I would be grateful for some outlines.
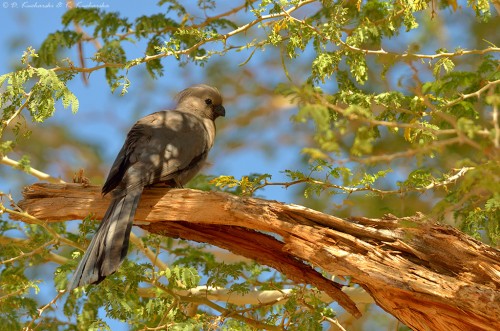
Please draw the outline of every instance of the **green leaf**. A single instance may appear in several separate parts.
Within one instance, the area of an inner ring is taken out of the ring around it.
[[[31,169],[29,156],[25,155],[23,155],[21,159],[18,162],[18,163],[17,167],[21,170],[28,173]]]
[[[109,12],[107,13],[101,12],[99,21],[96,22],[95,27],[94,33],[94,37],[98,37],[100,36],[103,40],[107,41],[115,38],[118,32],[124,33],[128,31],[132,26],[126,18],[121,18],[118,12]]]
[[[111,331],[111,329],[106,322],[105,322],[101,319],[99,318],[93,322],[88,326],[88,330],[91,331]]]
[[[453,61],[449,58],[448,57],[444,57],[444,58],[439,59],[434,66],[433,70],[433,74],[436,78],[440,76],[441,70],[442,69],[444,69],[445,73],[449,73],[454,69],[455,65]]]
[[[169,283],[169,287],[179,289],[188,289],[196,287],[199,283],[201,279],[196,269],[189,267],[183,267],[175,266],[172,268],[170,268],[166,275],[168,279]]]
[[[319,53],[315,59],[312,63],[312,74],[315,79],[325,83],[325,79],[330,77],[336,71],[341,58],[340,54],[337,52],[322,52],[324,53]]]
[[[474,8],[477,17],[486,20],[491,16],[490,8],[490,4],[488,0],[467,0],[467,6]]]
[[[5,155],[12,151],[15,146],[15,142],[10,140],[6,141],[4,141],[0,142],[0,157]]]
[[[485,210],[488,212],[496,212],[500,211],[500,193],[495,193],[492,198],[488,199],[485,204]],[[500,219],[497,219],[498,222],[500,222]]]
[[[151,76],[153,78],[157,78],[163,76],[163,66],[160,59],[153,59],[155,60],[150,60],[146,62],[146,68]],[[148,43],[146,50],[146,55],[150,56],[158,54],[158,50],[161,49],[161,41],[159,37],[153,37]]]
[[[418,188],[422,188],[427,186],[435,182],[437,180],[432,175],[429,169],[421,168],[413,171],[408,175],[408,179],[404,182],[397,184],[401,187],[407,189]]]
[[[67,28],[71,23],[75,23],[84,26],[91,26],[100,22],[101,18],[104,13],[97,8],[89,8],[78,7],[67,10],[63,15],[62,18],[62,24]]]
[[[66,31],[57,31],[53,33],[49,34],[40,47],[38,51],[38,57],[35,62],[37,66],[46,65],[56,65],[60,59],[59,59],[58,55],[59,55],[58,51],[63,48],[69,49],[79,42],[83,36],[81,34],[73,31]]]

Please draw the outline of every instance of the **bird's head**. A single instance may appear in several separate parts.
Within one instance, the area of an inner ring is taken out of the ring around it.
[[[193,113],[199,116],[213,120],[220,116],[225,116],[225,109],[222,104],[223,100],[221,95],[217,88],[202,84],[198,85],[194,85],[180,92],[177,96],[177,105],[176,109],[179,110]]]

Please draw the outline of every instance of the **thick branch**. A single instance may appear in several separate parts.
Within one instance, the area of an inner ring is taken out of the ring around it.
[[[323,278],[302,260],[333,274],[349,276],[368,291],[379,305],[415,330],[500,330],[500,291],[500,252],[450,227],[436,224],[419,215],[407,218],[387,217],[383,219],[354,218],[349,221],[296,205],[287,205],[273,201],[239,197],[223,193],[206,192],[184,189],[151,188],[145,190],[136,215],[137,225],[151,232],[211,243],[271,266],[282,272],[295,281],[312,284],[324,291],[355,315],[360,314],[339,289],[339,285]],[[107,209],[108,199],[100,197],[99,188],[76,185],[35,184],[25,189],[25,199],[18,204],[31,215],[50,221],[60,221],[83,218],[93,212],[98,220]],[[262,232],[275,234],[270,236]]]

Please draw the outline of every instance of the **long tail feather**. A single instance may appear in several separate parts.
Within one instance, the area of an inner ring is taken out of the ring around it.
[[[129,243],[129,239],[135,213],[137,207],[142,193],[142,187],[123,196],[114,197],[97,231],[87,249],[68,287],[68,291],[84,285],[99,283],[107,276],[113,273],[118,269],[127,253]]]

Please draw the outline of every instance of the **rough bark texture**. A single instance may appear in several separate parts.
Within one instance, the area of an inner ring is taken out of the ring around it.
[[[145,190],[135,218],[139,226],[154,233],[214,244],[275,268],[297,282],[309,283],[326,292],[356,317],[360,314],[354,304],[340,289],[340,285],[324,278],[307,264],[313,265],[333,274],[349,276],[371,294],[378,305],[415,330],[500,330],[500,251],[481,243],[451,227],[440,225],[420,215],[406,218],[386,217],[382,219],[354,218],[345,220],[300,206],[252,198],[243,198],[223,193],[206,192],[184,189],[151,188]],[[100,188],[71,184],[36,184],[26,188],[24,192],[25,199],[19,203],[20,207],[37,218],[53,222],[84,218],[92,212],[99,220],[107,209],[108,199],[100,197]]]

